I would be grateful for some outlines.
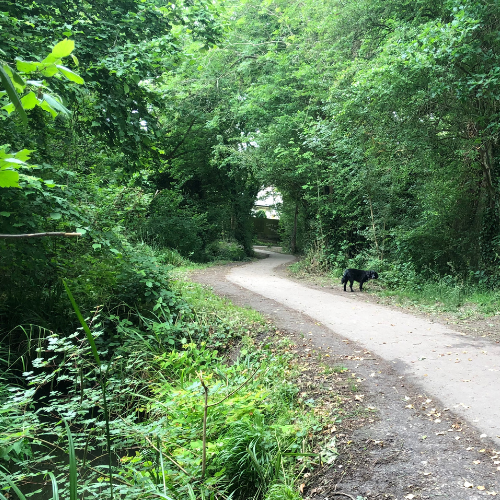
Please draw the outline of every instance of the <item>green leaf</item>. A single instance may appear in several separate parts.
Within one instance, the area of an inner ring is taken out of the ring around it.
[[[51,114],[54,119],[58,114],[44,99],[40,105],[40,107]]]
[[[54,220],[58,220],[61,219],[62,215],[60,212],[51,212],[49,216],[50,218]]]
[[[0,477],[1,477],[5,480],[4,484],[6,483],[5,482],[11,487],[18,496],[20,500],[26,500],[26,498],[22,493],[14,482],[6,475],[1,471],[0,472]]]
[[[76,456],[75,449],[71,432],[66,420],[64,420],[68,438],[68,447],[70,470],[70,500],[77,500],[77,473]]]
[[[71,54],[72,59],[75,65],[78,66],[79,66],[79,61],[77,57],[75,55]]]
[[[63,278],[63,284],[67,293],[74,310],[87,336],[87,339],[91,347],[96,363],[101,367],[101,363],[94,339],[91,332],[82,315],[65,280]]]
[[[56,66],[61,73],[69,80],[79,84],[83,84],[84,82],[83,78],[76,74],[66,67],[61,65],[56,65]]]
[[[18,92],[23,92],[26,85],[24,81],[19,75],[19,74],[12,69],[9,65],[4,63],[3,67],[5,71],[11,80],[15,88]]]
[[[69,56],[74,49],[74,45],[75,45],[73,40],[65,39],[60,42],[54,46],[51,53],[54,57],[61,58],[68,56]]]
[[[40,68],[42,75],[46,76],[47,77],[51,77],[55,75],[58,71],[56,64],[52,63],[55,61],[47,61],[46,59],[42,62],[47,63],[40,67]]]
[[[8,105],[2,107],[2,109],[4,109],[10,114],[15,111],[15,105],[13,103],[9,103]]]
[[[26,73],[30,73],[37,70],[38,66],[38,63],[28,61],[24,61],[18,58],[16,58],[16,66],[19,71]]]
[[[11,170],[0,170],[0,187],[8,188],[11,187],[15,187],[19,188],[19,173],[15,171]]]
[[[94,250],[101,249],[102,245],[97,243],[94,243],[92,246],[92,247]]]
[[[34,150],[23,149],[15,154],[15,158],[23,161],[27,161],[30,157],[31,153],[35,152],[34,151]]]
[[[25,110],[29,110],[34,108],[34,107],[38,105],[38,100],[34,92],[30,92],[30,93],[24,96],[21,100],[22,105]]]
[[[27,125],[27,117],[26,113],[23,108],[20,100],[10,78],[6,72],[3,67],[0,67],[0,79],[11,101],[15,108],[19,113],[21,117],[23,124]]]
[[[12,214],[9,212],[0,212],[0,216],[8,217]]]
[[[124,87],[124,91],[127,95],[129,93],[130,89],[130,88],[125,82]]]
[[[44,93],[43,96],[43,100],[54,110],[62,113],[66,115],[70,115],[70,111],[61,103],[52,96]]]
[[[59,500],[58,486],[57,483],[55,476],[52,472],[48,472],[49,475],[51,479],[52,484],[52,488],[53,492],[52,500]]]

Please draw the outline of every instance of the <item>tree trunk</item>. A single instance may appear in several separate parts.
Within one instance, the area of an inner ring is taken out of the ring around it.
[[[296,251],[297,231],[298,207],[298,202],[296,202],[295,208],[294,219],[294,223],[292,235],[291,240],[291,251],[293,255]]]

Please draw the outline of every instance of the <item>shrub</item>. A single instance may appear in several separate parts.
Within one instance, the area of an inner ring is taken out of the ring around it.
[[[205,251],[208,260],[214,260],[241,261],[246,259],[247,257],[243,248],[241,245],[235,242],[225,241],[218,241],[212,243],[207,246],[206,253]]]

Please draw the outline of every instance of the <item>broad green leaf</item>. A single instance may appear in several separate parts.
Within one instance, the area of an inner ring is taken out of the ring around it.
[[[30,92],[30,93],[24,96],[21,100],[22,105],[25,110],[29,110],[34,108],[38,104],[38,100],[34,92]]]
[[[48,63],[43,65],[41,65],[40,68],[42,74],[47,77],[51,77],[55,75],[58,71],[56,64],[53,63],[56,61],[50,62],[45,60],[43,61]]]
[[[15,88],[18,92],[23,92],[26,85],[24,81],[19,75],[17,72],[12,69],[9,65],[4,63],[3,67],[5,71],[11,80]]]
[[[6,72],[3,67],[0,67],[0,79],[5,89],[15,108],[19,113],[24,124],[27,125],[27,116],[22,106],[21,102],[19,98],[12,82],[10,78]]]
[[[10,217],[11,213],[9,212],[0,212],[0,216],[6,217]]]
[[[70,111],[61,103],[52,96],[44,93],[43,96],[43,100],[54,110],[62,113],[66,115],[70,115]]]
[[[101,244],[95,243],[92,246],[92,247],[94,250],[101,249]]]
[[[56,117],[58,113],[57,113],[44,99],[40,105],[40,107],[51,114],[54,118]]]
[[[176,37],[177,37],[182,33],[183,27],[182,25],[173,25],[171,28],[171,34]]]
[[[23,161],[27,161],[30,157],[30,156],[32,152],[33,154],[34,150],[23,149],[15,154],[15,158],[16,158]]]
[[[128,94],[130,90],[129,86],[125,83],[124,86],[124,91],[127,95]]]
[[[51,212],[49,216],[52,219],[57,220],[61,219],[62,215],[60,212]]]
[[[69,80],[75,82],[79,84],[83,84],[84,82],[83,78],[76,74],[66,67],[61,65],[56,65],[56,66],[61,73]]]
[[[56,57],[58,58],[62,58],[70,55],[71,53],[74,49],[74,45],[75,45],[73,40],[65,39],[60,42],[56,44],[52,50],[51,54]]]
[[[78,66],[79,66],[79,61],[77,57],[75,55],[71,54],[71,56],[75,65]]]
[[[9,104],[2,107],[2,109],[4,109],[10,114],[15,111],[15,105],[13,103],[9,103]]]
[[[30,73],[37,70],[38,66],[38,63],[28,61],[24,61],[20,59],[16,58],[16,66],[19,71],[26,73]]]
[[[0,170],[0,187],[8,188],[11,187],[19,187],[19,173],[15,171],[11,170]]]

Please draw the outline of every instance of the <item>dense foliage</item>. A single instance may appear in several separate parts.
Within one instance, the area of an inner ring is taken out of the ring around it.
[[[52,484],[74,499],[76,484],[82,499],[104,492],[123,498],[197,498],[254,495],[297,496],[278,468],[292,465],[301,431],[285,410],[294,406],[294,387],[281,381],[287,370],[286,360],[250,347],[230,366],[220,356],[245,327],[205,308],[171,280],[172,267],[190,260],[243,259],[252,254],[252,209],[260,188],[273,185],[283,195],[280,224],[284,244],[294,252],[306,252],[305,265],[324,271],[349,266],[378,268],[387,285],[427,286],[429,275],[456,290],[459,304],[466,286],[494,287],[498,273],[500,249],[499,148],[500,6],[485,0],[373,0],[339,1],[229,0],[225,2],[149,0],[0,0],[0,337],[1,401],[0,471],[12,492],[18,486],[50,496]],[[203,398],[210,387],[210,405],[228,396],[209,412],[207,442],[203,443]],[[78,238],[4,238],[45,232],[80,233]],[[75,313],[77,304],[86,320],[82,325]],[[73,307],[64,284],[75,298]]]
[[[262,183],[277,186],[284,198],[282,224],[285,240],[293,249],[319,251],[326,265],[344,266],[352,258],[358,266],[377,260],[379,268],[386,265],[406,266],[407,272],[422,274],[456,275],[492,284],[497,273],[499,252],[498,147],[499,9],[495,3],[460,0],[449,0],[440,4],[423,0],[417,2],[365,0],[354,2],[291,2],[234,1],[231,18],[235,25],[222,47],[207,56],[205,78],[211,78],[215,67],[229,68],[216,74],[219,92],[228,94],[223,116],[231,115],[249,144],[258,145],[241,149]]]

